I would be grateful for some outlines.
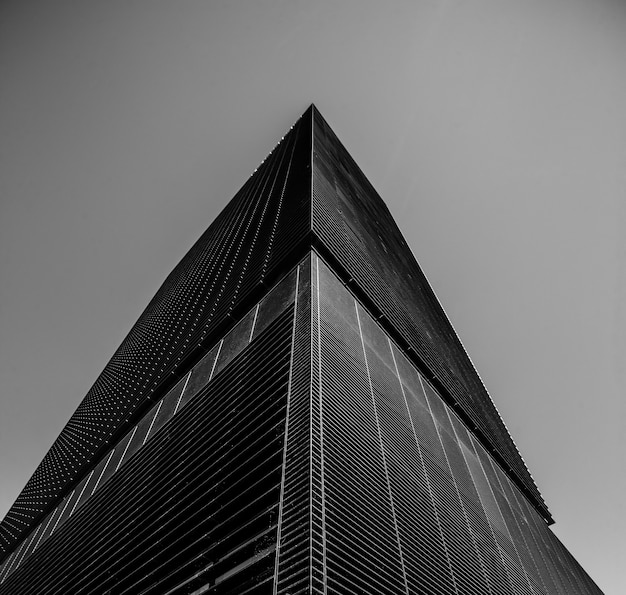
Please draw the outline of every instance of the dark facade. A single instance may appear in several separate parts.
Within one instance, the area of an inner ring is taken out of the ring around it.
[[[315,108],[311,105],[165,281],[62,432],[0,525],[0,593],[92,594],[395,593],[587,594],[601,592],[548,527],[553,520],[523,461],[455,333],[385,205]]]

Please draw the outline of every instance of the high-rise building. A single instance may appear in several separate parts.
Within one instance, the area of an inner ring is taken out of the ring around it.
[[[280,593],[567,595],[601,592],[549,528],[552,518],[521,457],[453,329],[385,205],[318,111],[311,105],[165,281],[44,458],[0,525],[0,594],[209,594]]]

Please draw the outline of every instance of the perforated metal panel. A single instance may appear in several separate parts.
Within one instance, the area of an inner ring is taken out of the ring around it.
[[[123,594],[370,593],[570,595],[601,592],[548,527],[550,515],[473,367],[382,201],[312,106],[278,145],[164,283],[33,476],[0,527],[0,594],[53,593]]]
[[[185,369],[185,360],[194,357],[199,345],[210,344],[245,310],[264,294],[276,278],[297,262],[306,251],[293,252],[297,242],[306,237],[309,228],[310,164],[310,118],[309,124],[299,121],[273,151],[168,277],[75,412],[13,505],[0,525],[0,562],[46,512],[50,510],[102,452],[113,441],[170,385],[177,379],[173,374]]]

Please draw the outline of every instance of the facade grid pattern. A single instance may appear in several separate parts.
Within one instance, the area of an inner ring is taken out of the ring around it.
[[[145,595],[448,594],[537,595],[595,595],[601,592],[550,529],[551,516],[472,364],[384,204],[313,105],[270,154],[166,280],[96,382],[0,526],[0,595],[32,594]]]

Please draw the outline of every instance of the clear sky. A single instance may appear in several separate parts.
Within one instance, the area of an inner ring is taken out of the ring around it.
[[[388,204],[470,354],[557,521],[552,528],[608,595],[625,593],[626,529],[626,86],[626,1],[594,0],[223,1],[95,0],[5,1],[0,4],[0,518],[4,514],[164,278],[305,108],[314,101]]]

